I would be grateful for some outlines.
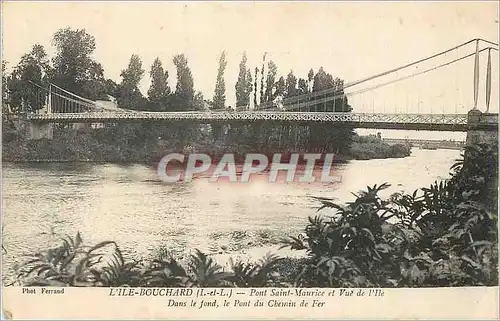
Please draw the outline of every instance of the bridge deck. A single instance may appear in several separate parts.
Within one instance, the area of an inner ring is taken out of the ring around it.
[[[359,128],[419,130],[448,131],[467,131],[470,127],[467,122],[467,114],[393,114],[371,113],[344,113],[322,112],[267,112],[263,111],[223,112],[202,111],[198,112],[96,112],[74,113],[28,114],[27,119],[32,122],[75,123],[96,123],[138,121],[183,122],[214,123],[218,122],[233,123],[272,122],[299,123],[307,124],[312,123],[328,123]],[[475,126],[474,128],[486,130],[498,130],[498,114],[495,119]]]

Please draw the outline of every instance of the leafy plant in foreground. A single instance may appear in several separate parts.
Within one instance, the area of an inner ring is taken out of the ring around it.
[[[230,261],[231,266],[234,275],[232,279],[236,286],[241,287],[267,287],[265,286],[275,285],[275,278],[280,275],[275,270],[277,264],[283,261],[283,258],[280,258],[272,254],[268,254],[255,264],[249,263],[245,263],[241,261],[234,262]]]
[[[150,260],[127,260],[116,243],[111,241],[102,242],[92,247],[84,246],[81,236],[78,232],[74,239],[68,237],[62,238],[62,244],[57,247],[36,254],[22,266],[18,277],[23,286],[104,286],[109,287],[130,286],[153,287],[224,287],[247,286],[272,286],[277,284],[276,274],[273,267],[282,260],[274,255],[268,255],[258,262],[245,264],[240,262],[230,264],[234,271],[226,271],[210,257],[198,250],[190,256],[185,268],[172,257],[163,257]]]
[[[36,254],[28,261],[22,267],[18,277],[26,278],[25,285],[40,286],[46,285],[63,286],[93,286],[97,281],[92,271],[95,266],[101,263],[104,257],[103,253],[97,252],[109,245],[117,245],[113,242],[102,242],[93,247],[85,247],[79,232],[74,238],[66,237],[62,239],[62,243],[58,246]]]
[[[452,166],[453,174],[450,180],[432,184],[429,188],[423,188],[410,194],[396,194],[383,201],[377,194],[387,188],[388,184],[376,185],[355,195],[356,200],[343,206],[321,197],[322,208],[332,208],[336,214],[332,217],[317,217],[309,219],[305,238],[292,238],[285,243],[293,249],[308,249],[308,261],[296,281],[296,285],[316,286],[442,286],[485,285],[497,284],[498,251],[495,246],[497,238],[497,205],[496,178],[498,174],[497,146],[480,145],[467,148],[463,159]]]

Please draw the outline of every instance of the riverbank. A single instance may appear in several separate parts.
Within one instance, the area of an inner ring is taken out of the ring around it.
[[[36,162],[40,163],[49,162],[75,162],[147,164],[154,165],[167,153],[207,153],[216,157],[220,157],[228,152],[234,154],[236,163],[243,163],[247,153],[295,153],[318,152],[305,149],[291,149],[283,146],[277,147],[262,145],[262,141],[258,143],[232,141],[214,139],[210,134],[201,130],[185,130],[174,133],[142,133],[131,131],[121,132],[129,128],[99,129],[95,130],[89,129],[84,130],[62,129],[56,129],[52,140],[42,139],[34,141],[27,141],[21,133],[6,126],[4,130],[4,138],[2,146],[2,161],[7,162]],[[411,146],[402,144],[392,145],[383,142],[379,137],[353,135],[350,148],[343,152],[338,152],[331,150],[323,150],[322,153],[335,153],[335,163],[342,163],[351,160],[363,160],[408,157],[411,152]]]

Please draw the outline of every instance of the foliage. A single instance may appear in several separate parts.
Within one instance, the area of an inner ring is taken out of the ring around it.
[[[273,101],[276,96],[275,95],[275,86],[278,69],[277,65],[271,60],[268,63],[267,77],[266,80],[266,88],[264,96],[264,101],[268,102]]]
[[[282,75],[278,80],[275,85],[275,91],[274,96],[277,97],[279,96],[284,97],[287,89],[284,77]]]
[[[428,188],[423,188],[411,194],[394,194],[388,199],[382,199],[378,194],[390,186],[386,184],[376,185],[355,195],[357,199],[343,206],[324,198],[319,199],[325,208],[333,209],[334,215],[330,217],[317,216],[310,219],[305,231],[306,237],[292,238],[285,243],[293,249],[307,249],[308,260],[296,281],[298,286],[381,287],[498,285],[497,222],[495,183],[485,187],[485,182],[497,177],[497,147],[483,145],[467,148],[465,161],[460,160],[452,168],[455,172],[450,180],[433,184]]]
[[[263,54],[263,55],[261,71],[261,75],[260,92],[260,104],[266,102],[265,95],[265,88],[264,77],[265,69],[266,53]]]
[[[173,57],[173,61],[177,69],[177,81],[175,94],[172,101],[172,106],[173,110],[193,110],[194,90],[194,82],[191,71],[188,65],[188,60],[184,54],[179,54]]]
[[[236,96],[236,107],[246,107],[250,105],[250,97],[253,87],[251,72],[246,66],[247,60],[246,52],[243,52],[242,59],[239,66],[239,72],[237,81],[235,86]]]
[[[10,78],[9,74],[8,76],[6,70],[7,62],[4,60],[2,60],[2,75],[1,86],[2,96],[1,100],[2,104],[2,118],[4,126],[7,120],[7,114],[11,112],[10,107],[9,98],[8,88],[8,84],[7,82]]]
[[[251,70],[249,69],[247,69],[246,76],[245,88],[246,96],[244,97],[249,97],[244,99],[248,99],[248,106],[250,106],[250,96],[253,90],[253,86]]]
[[[286,82],[286,97],[292,97],[298,94],[297,83],[297,79],[293,73],[293,71],[289,71],[291,72],[287,75]]]
[[[225,69],[227,66],[226,54],[224,50],[221,55],[219,60],[219,64],[217,76],[215,88],[213,102],[213,109],[225,109],[226,95],[225,93],[226,91],[224,76]]]
[[[95,38],[82,29],[59,29],[54,35],[53,41],[57,53],[50,62],[42,46],[36,44],[30,52],[25,55],[9,77],[3,77],[8,86],[2,88],[12,110],[19,111],[26,105],[26,111],[40,110],[45,103],[45,89],[35,89],[30,81],[47,88],[49,82],[84,97],[92,99],[116,100],[119,107],[136,110],[163,111],[205,110],[206,103],[202,95],[195,90],[193,77],[186,56],[182,54],[174,56],[173,61],[177,69],[177,82],[175,92],[171,93],[168,83],[168,73],[163,67],[159,57],[155,59],[150,69],[151,83],[146,100],[138,87],[145,71],[138,55],[132,55],[126,69],[122,70],[120,84],[104,77],[104,70],[101,64],[92,58],[96,45]],[[352,129],[327,126],[323,124],[314,124],[310,126],[285,126],[281,124],[238,126],[226,125],[227,133],[221,138],[222,127],[216,124],[211,126],[214,130],[213,144],[229,141],[240,150],[256,151],[263,148],[267,150],[301,152],[333,152],[347,156],[354,154],[354,158],[363,158],[386,157],[390,154],[401,156],[405,153],[397,148],[389,150],[368,145],[351,147]],[[343,95],[343,81],[328,74],[321,67],[316,75],[311,68],[306,80],[301,77],[298,81],[291,71],[286,77],[278,75],[278,66],[272,61],[267,61],[264,53],[260,75],[260,103],[274,100],[278,95],[289,97],[333,87],[336,94]],[[255,68],[254,80],[247,64],[246,53],[243,53],[236,87],[236,106],[248,108],[250,104],[250,94],[254,91],[254,106],[257,105],[258,68]],[[216,88],[212,108],[223,109],[225,104],[225,85],[223,75],[227,64],[225,52],[220,57]],[[326,104],[316,104],[307,110],[351,111],[347,99],[336,99]],[[93,147],[50,146],[49,149],[55,151],[64,159],[67,151],[79,150],[91,156],[93,152],[86,150]],[[118,151],[115,159],[121,159],[137,146],[101,146],[110,151]],[[149,130],[151,126],[125,124],[122,131],[135,131],[140,138],[158,133],[158,131],[138,133],[135,128]],[[65,99],[52,95],[52,111],[68,112]],[[188,131],[190,137],[199,136],[195,127],[187,129],[176,126],[172,126],[179,129],[179,135],[173,135],[181,137]],[[4,148],[7,152],[6,157],[12,160],[12,153],[16,156],[24,154],[23,150],[11,152]],[[46,158],[37,156],[37,143],[33,143],[34,150],[25,154],[32,154],[35,159]],[[10,126],[7,130],[10,141],[14,141],[16,137]],[[83,139],[98,145],[102,142],[94,142],[92,138],[86,137]],[[128,141],[119,137],[112,137],[115,141],[123,142]],[[141,145],[136,154],[146,153]],[[50,155],[50,151],[40,151],[39,154]],[[9,107],[6,103],[2,108],[8,112]],[[173,141],[171,145],[181,144],[181,141]],[[121,127],[111,124],[107,127]],[[378,151],[371,152],[372,147]],[[99,159],[107,159],[103,155]],[[127,161],[135,161],[136,157]],[[265,69],[267,63],[267,74]]]
[[[210,257],[198,250],[191,254],[188,261],[183,265],[167,254],[151,260],[134,261],[126,259],[118,245],[111,241],[105,241],[90,247],[84,245],[79,232],[74,238],[66,237],[62,239],[62,243],[58,246],[36,254],[22,265],[18,278],[22,286],[94,286],[115,287],[124,286],[147,287],[227,287],[262,286],[276,286],[276,274],[272,269],[281,259],[273,255],[267,255],[257,263],[231,263],[231,269],[225,270]]]
[[[255,67],[254,79],[254,83],[253,87],[254,91],[254,108],[258,106],[258,100],[257,96],[258,94],[257,90],[258,82],[257,84],[258,70],[259,72],[258,67]]]
[[[3,78],[3,83],[8,86],[8,97],[2,96],[9,99],[9,104],[12,111],[17,112],[21,111],[32,112],[39,110],[45,105],[45,99],[46,93],[33,85],[32,82],[41,85],[48,81],[47,76],[50,67],[46,52],[43,46],[35,44],[29,53],[22,56],[18,64],[12,72],[9,78]],[[2,74],[5,73],[3,69]]]
[[[168,71],[165,71],[159,58],[157,57],[154,61],[151,67],[150,74],[151,79],[151,83],[150,87],[148,91],[149,109],[153,111],[167,111],[168,101],[169,95],[172,93],[168,84]]]
[[[352,137],[352,142],[349,149],[348,154],[351,158],[359,160],[364,160],[382,158],[392,158],[405,157],[411,155],[411,146],[399,144],[394,145],[390,145],[384,142],[381,138],[372,135],[368,136],[360,136],[355,133]]]
[[[196,110],[204,110],[206,109],[205,105],[205,101],[204,97],[202,93],[198,91],[195,95],[194,97],[193,104],[193,109]]]
[[[317,104],[310,107],[309,111],[324,111],[345,112],[349,112],[353,109],[348,103],[347,98],[344,94],[344,81],[338,78],[334,78],[331,74],[325,72],[322,66],[316,74],[313,79],[312,92],[316,92],[321,91],[327,89],[332,89],[333,93],[336,98],[326,103]],[[314,99],[326,98],[326,95],[320,95]]]
[[[251,263],[245,263],[241,261],[234,262],[230,261],[233,272],[233,282],[239,287],[257,287],[276,286],[278,281],[279,273],[276,272],[276,266],[280,264],[284,259],[272,254],[268,254],[258,262],[253,264]]]
[[[5,118],[2,129],[3,133],[2,157],[4,161],[18,162],[29,161],[91,161],[152,163],[159,160],[165,153],[182,151],[184,146],[191,145],[196,152],[208,152],[218,157],[229,151],[241,156],[253,152],[267,153],[282,152],[308,152],[311,148],[308,144],[308,128],[304,126],[296,126],[264,124],[224,127],[228,132],[221,134],[222,127],[203,125],[185,126],[181,124],[175,124],[167,127],[146,122],[111,124],[99,129],[76,129],[54,127],[54,138],[50,140],[26,140],[22,132]],[[392,152],[392,147],[379,148],[381,144],[353,143],[353,147],[345,154],[339,153],[338,157],[362,159],[373,158],[403,157],[408,155],[408,150]],[[206,107],[201,93],[196,93],[193,106],[197,111]]]
[[[133,54],[130,59],[129,63],[126,69],[122,70],[120,76],[122,77],[122,81],[119,87],[120,94],[118,98],[117,97],[118,106],[128,109],[142,109],[145,104],[145,99],[139,89],[139,84],[143,76],[145,71],[142,67],[142,62],[139,56],[135,54]]]
[[[57,31],[53,37],[53,43],[57,50],[56,56],[52,60],[52,67],[49,73],[49,77],[53,83],[71,92],[90,99],[94,99],[105,98],[105,89],[104,84],[105,80],[103,74],[104,70],[101,64],[92,59],[91,56],[96,47],[95,38],[83,29],[77,29],[65,28]]]
[[[312,90],[313,85],[312,83],[314,79],[315,75],[314,70],[311,68],[308,73],[308,82],[309,86],[311,89]]]
[[[102,242],[92,247],[84,246],[81,236],[78,232],[74,238],[67,237],[62,239],[62,243],[58,246],[36,254],[22,266],[20,273],[18,277],[24,280],[26,285],[33,286],[76,286],[111,285],[116,286],[125,285],[130,272],[133,268],[133,264],[125,263],[117,245],[111,241]],[[102,251],[106,249],[110,244],[113,248],[111,256],[107,256]],[[101,269],[97,268],[102,265]]]
[[[298,83],[297,94],[300,95],[305,94],[309,92],[309,87],[306,80],[302,78],[301,77],[298,81]]]

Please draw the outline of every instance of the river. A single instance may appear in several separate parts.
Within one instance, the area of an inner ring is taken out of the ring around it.
[[[460,150],[427,150],[413,149],[410,158],[356,161],[338,165],[334,170],[341,178],[341,183],[317,184],[269,183],[259,180],[245,184],[213,183],[204,178],[181,184],[166,184],[158,180],[155,169],[140,165],[91,164],[87,163],[3,164],[2,209],[4,228],[3,277],[12,276],[19,263],[26,259],[22,256],[54,244],[63,234],[73,235],[80,231],[86,244],[93,244],[105,240],[115,240],[125,253],[133,257],[146,257],[162,246],[175,254],[189,249],[198,248],[209,253],[228,255],[235,253],[268,250],[277,251],[279,241],[284,237],[302,232],[307,223],[308,216],[315,215],[320,204],[310,196],[332,197],[343,203],[354,198],[351,194],[372,185],[387,182],[392,186],[382,194],[387,196],[396,191],[412,192],[416,188],[425,187],[437,180],[449,177],[449,168],[460,155]]]

